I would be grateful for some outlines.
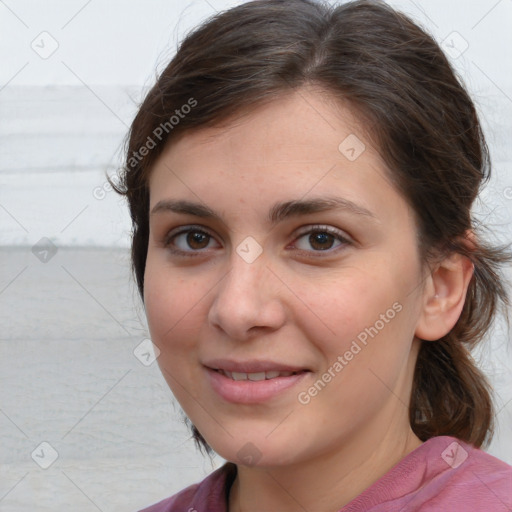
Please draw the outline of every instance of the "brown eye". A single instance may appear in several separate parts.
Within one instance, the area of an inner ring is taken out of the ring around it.
[[[164,246],[177,253],[198,253],[207,249],[216,248],[219,246],[214,237],[204,230],[195,228],[187,228],[175,233],[171,232],[166,238],[164,242]]]
[[[316,226],[300,233],[294,244],[296,248],[302,251],[317,253],[324,251],[328,251],[333,252],[337,249],[350,244],[350,240],[346,237],[338,230],[329,226]]]
[[[189,247],[193,249],[203,249],[207,247],[210,239],[209,235],[205,233],[197,231],[191,231],[186,234],[186,242]]]
[[[317,250],[326,250],[332,248],[333,244],[334,244],[335,240],[334,236],[328,233],[319,232],[319,233],[310,234],[308,240],[311,247]]]

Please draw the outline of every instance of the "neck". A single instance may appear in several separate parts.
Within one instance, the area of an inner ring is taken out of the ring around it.
[[[371,429],[362,429],[349,440],[344,439],[343,445],[313,459],[285,466],[257,467],[238,466],[237,476],[231,488],[229,500],[229,512],[260,512],[264,510],[278,510],[284,512],[295,512],[307,510],[314,510],[320,512],[331,512],[343,507],[376,481],[408,454],[422,444],[402,418],[402,426],[393,421],[385,431],[373,425]]]

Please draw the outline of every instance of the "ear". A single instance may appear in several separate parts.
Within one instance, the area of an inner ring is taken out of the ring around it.
[[[424,286],[423,301],[420,317],[416,327],[415,336],[423,340],[434,341],[444,336],[454,327],[460,316],[464,305],[468,287],[474,272],[474,266],[468,258],[458,253],[453,253],[438,264],[429,276]],[[470,244],[474,238],[471,233],[467,240]]]

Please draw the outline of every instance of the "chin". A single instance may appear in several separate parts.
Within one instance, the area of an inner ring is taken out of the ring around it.
[[[227,461],[240,465],[254,467],[285,466],[296,462],[298,454],[297,448],[304,439],[285,442],[277,436],[273,439],[268,437],[269,429],[264,432],[259,432],[245,433],[241,435],[233,435],[233,437],[226,435],[221,439],[217,438],[213,439],[203,436],[215,452]]]

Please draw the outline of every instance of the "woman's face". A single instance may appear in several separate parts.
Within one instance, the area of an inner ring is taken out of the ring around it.
[[[322,93],[304,89],[258,109],[239,122],[223,128],[208,128],[186,134],[163,152],[150,175],[150,234],[145,275],[145,305],[152,339],[161,352],[158,361],[164,377],[186,413],[210,445],[223,457],[234,462],[264,465],[290,464],[341,450],[359,438],[366,439],[391,431],[402,437],[409,429],[407,409],[418,342],[415,332],[421,310],[422,276],[416,242],[416,228],[412,210],[386,177],[384,163],[367,141],[355,115],[346,108],[335,108]]]

